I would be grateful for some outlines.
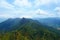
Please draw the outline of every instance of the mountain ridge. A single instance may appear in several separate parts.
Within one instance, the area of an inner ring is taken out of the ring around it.
[[[21,20],[20,18],[15,18],[15,19],[8,19],[7,21],[5,21],[2,23],[3,26],[0,26],[0,30],[1,30],[0,35],[2,35],[2,33],[3,33],[3,35],[2,38],[5,38],[5,39],[10,40],[11,39],[11,40],[57,40],[57,39],[60,40],[59,38],[60,38],[60,34],[58,30],[52,28],[47,26],[47,25],[44,25],[39,22],[37,20],[33,20],[33,19],[22,18]],[[5,38],[7,34],[8,35],[8,39],[7,38]],[[6,28],[7,28],[7,31],[6,31]],[[3,29],[3,31],[1,29]],[[12,38],[10,38],[11,36]],[[9,29],[8,28],[9,27]],[[11,29],[9,30],[9,29]],[[1,33],[1,32],[3,32]],[[16,35],[14,36],[14,35]],[[18,36],[18,35],[20,35]],[[47,37],[49,37],[47,38]],[[1,25],[1,24],[0,24]],[[4,25],[3,24],[4,24]],[[8,24],[9,24],[9,25]],[[2,27],[2,28],[1,28]],[[5,30],[4,30],[5,29]],[[4,37],[5,36],[5,37]],[[22,37],[22,38],[21,37]]]

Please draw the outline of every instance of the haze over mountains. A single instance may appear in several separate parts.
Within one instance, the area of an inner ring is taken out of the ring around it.
[[[3,22],[9,18],[0,18],[0,23]]]
[[[54,28],[60,28],[60,18],[38,18],[37,20],[43,24],[50,26]]]
[[[60,18],[31,18],[31,19],[39,21],[41,24],[47,25],[51,27],[59,29],[60,27]],[[17,19],[20,21],[22,18],[9,18],[8,19],[8,20],[13,21],[14,20],[17,21]],[[0,18],[0,23],[6,21],[7,19],[5,18]],[[27,19],[29,19],[28,17]],[[10,19],[14,19],[12,20]]]
[[[39,21],[27,18],[17,18],[11,19],[11,18],[1,23],[0,24],[0,36],[1,38],[0,39],[3,40],[60,40],[60,30],[58,30],[54,28],[47,25],[43,24],[40,22]]]

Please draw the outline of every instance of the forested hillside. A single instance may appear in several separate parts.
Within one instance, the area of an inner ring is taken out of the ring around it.
[[[28,19],[23,18],[21,19],[17,18],[15,19],[9,19],[5,21],[2,23],[0,23],[0,40],[60,40],[60,31],[55,29],[51,27],[45,26],[47,25],[42,24],[36,20]]]

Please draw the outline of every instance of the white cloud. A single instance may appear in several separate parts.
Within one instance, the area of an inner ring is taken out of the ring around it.
[[[49,17],[55,17],[57,16],[53,13],[50,13],[44,10],[38,9],[33,13],[35,13],[34,17],[46,18]]]
[[[9,17],[24,17],[28,18],[35,17],[42,17],[40,18],[44,17],[42,18],[49,17],[56,17],[56,14],[45,11],[45,10],[38,9],[34,10],[31,10],[27,11],[29,10],[26,11],[23,9],[22,8],[26,7],[29,8],[34,7],[37,8],[42,5],[50,5],[48,4],[53,3],[58,4],[60,1],[58,0],[34,0],[34,2],[33,3],[28,1],[29,0],[15,0],[13,3],[13,5],[8,3],[8,2],[5,1],[7,0],[0,0],[0,7],[3,7],[7,9],[13,9],[11,10],[6,12],[1,15],[0,16],[1,17],[7,17],[5,18]],[[56,13],[59,13],[59,14],[57,14],[60,18],[60,12],[60,7],[57,7],[53,10],[59,11]],[[21,7],[21,9],[20,8],[16,10],[16,9],[13,7],[17,6]],[[34,4],[34,5],[33,6],[33,4]],[[14,6],[14,5],[15,5],[16,6]],[[32,9],[33,9],[34,8],[32,8]],[[10,16],[10,15],[11,15],[12,16]]]
[[[42,5],[48,5],[52,3],[59,4],[60,2],[60,0],[34,0],[33,4],[32,2],[29,2],[29,0],[14,0],[13,4],[20,7],[29,7],[29,8],[34,6],[36,8]],[[13,5],[6,2],[6,0],[0,0],[0,7],[4,7],[10,9],[14,8],[14,6]]]
[[[57,6],[60,2],[60,0],[35,0],[34,2],[34,6],[37,7],[42,6],[40,5],[44,5],[48,6],[52,3],[56,4]]]
[[[16,18],[16,17],[22,18],[22,17],[25,17],[25,18],[34,18],[34,17],[39,17],[39,18],[56,17],[56,15],[54,13],[50,13],[44,10],[38,9],[37,10],[32,10],[33,11],[23,12],[23,11],[17,10],[17,11],[12,11],[12,13],[10,12],[8,15],[8,11],[7,14],[1,14],[0,17],[4,17],[4,18],[14,18],[15,17]],[[11,15],[11,14],[13,14]],[[11,14],[10,13],[11,13]]]
[[[32,16],[28,15],[21,15],[20,18],[24,18],[22,17],[28,18],[32,18]]]
[[[14,12],[17,13],[16,16],[18,13],[18,17],[20,14],[20,17],[27,17],[25,18],[30,17],[28,18],[33,17],[38,17],[42,18],[53,17],[57,17],[57,15],[52,12],[44,11],[46,10],[36,9],[38,10],[33,10],[29,11],[25,12],[27,11],[24,12],[19,10]]]
[[[33,5],[27,0],[15,0],[13,3],[14,5],[22,7],[31,7]]]
[[[60,2],[60,0],[53,0],[53,1],[55,4],[59,4]]]
[[[6,0],[0,0],[0,7],[2,7],[8,9],[13,9],[14,7],[14,6],[6,2]]]
[[[11,14],[11,16],[8,14],[2,14],[1,13],[0,18],[12,18],[13,16]]]
[[[56,7],[54,10],[58,12],[60,12],[60,7]]]
[[[60,17],[60,7],[57,7],[54,9],[56,13],[57,18],[58,17]]]
[[[15,5],[21,7],[33,7],[33,6],[37,8],[38,7],[42,5],[49,5],[51,3],[58,3],[58,0],[34,0],[34,2],[33,3],[28,1],[29,0],[16,0],[12,3]]]
[[[34,4],[35,3],[37,5],[41,5],[50,3],[51,0],[35,0]]]
[[[46,5],[52,3],[56,3],[54,4],[60,3],[60,0],[33,0],[35,1],[32,3],[33,2],[29,2],[29,0],[14,0],[13,4],[17,6],[24,7],[22,6],[26,7],[24,6],[29,7],[31,7],[35,5],[36,7],[42,5]],[[3,6],[8,6],[6,8],[10,7],[14,7],[14,6],[6,2],[6,0],[0,0],[0,4]],[[33,5],[32,6],[33,3],[35,4]]]

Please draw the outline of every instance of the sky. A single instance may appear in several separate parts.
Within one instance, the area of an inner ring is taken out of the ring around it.
[[[34,17],[39,18],[43,18],[56,17],[60,17],[60,0],[0,0],[0,18],[20,18],[24,17],[29,18],[36,18]]]

